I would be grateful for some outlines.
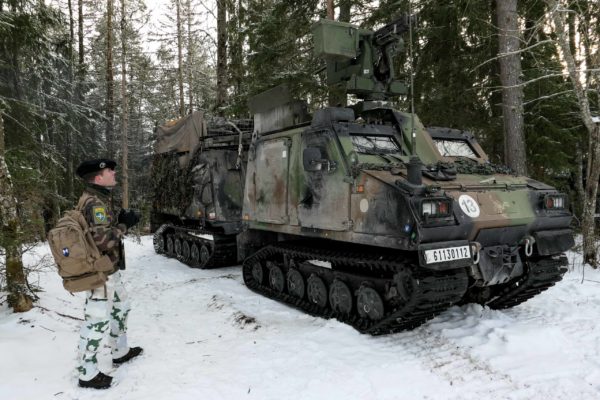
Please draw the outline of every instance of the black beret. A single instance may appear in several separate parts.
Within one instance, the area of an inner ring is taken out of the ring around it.
[[[114,160],[106,159],[94,159],[92,160],[88,160],[84,161],[77,167],[76,172],[78,176],[83,178],[85,175],[102,170],[102,169],[107,168],[114,170],[117,164]]]

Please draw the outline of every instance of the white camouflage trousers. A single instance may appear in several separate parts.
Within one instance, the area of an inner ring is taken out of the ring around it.
[[[127,342],[127,320],[130,307],[127,293],[122,283],[120,270],[111,275],[106,283],[106,289],[102,287],[89,291],[84,292],[86,297],[84,310],[85,320],[81,326],[78,350],[78,367],[79,379],[85,381],[90,380],[98,374],[98,354],[101,350],[106,337],[106,333],[109,328],[109,345],[111,349],[111,354],[113,359],[119,358],[128,353],[129,349]]]

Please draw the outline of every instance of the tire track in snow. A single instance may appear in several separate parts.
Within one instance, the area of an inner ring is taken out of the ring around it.
[[[433,373],[446,381],[452,386],[465,389],[457,398],[465,399],[472,398],[489,398],[494,399],[513,398],[516,392],[527,390],[527,385],[521,385],[513,380],[510,376],[494,368],[483,360],[478,359],[469,353],[468,349],[463,348],[436,332],[430,331],[425,326],[389,339],[392,344],[402,346]]]
[[[567,348],[560,349],[580,359],[586,366],[571,368],[565,365],[568,376],[560,375],[566,370],[558,371],[557,375],[551,374],[512,376],[500,369],[494,367],[487,361],[473,354],[470,347],[463,345],[443,336],[442,332],[425,325],[413,331],[403,333],[389,339],[392,344],[402,346],[434,374],[458,389],[458,396],[447,393],[444,399],[501,399],[522,400],[541,397],[555,400],[588,399],[600,398],[599,386],[589,383],[596,380],[591,372],[597,370],[600,363],[598,359],[589,356],[591,342],[588,346],[578,341],[581,335],[580,326],[572,321],[564,322],[559,314],[540,312],[536,309],[508,310],[514,321],[540,327],[540,340],[544,340],[545,327],[557,328],[569,339]],[[515,367],[519,368],[519,359],[515,358]],[[582,350],[581,345],[586,346],[587,350]]]

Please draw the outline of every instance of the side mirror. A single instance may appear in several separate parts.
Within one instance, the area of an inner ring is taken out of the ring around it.
[[[335,161],[331,161],[327,159],[323,159],[321,151],[318,147],[309,147],[303,150],[303,164],[305,171],[311,172],[324,170],[323,169],[324,164],[328,172],[336,169],[337,165]]]
[[[321,164],[322,157],[320,149],[316,147],[309,147],[303,150],[303,166],[306,171],[320,171],[322,168],[322,162]]]

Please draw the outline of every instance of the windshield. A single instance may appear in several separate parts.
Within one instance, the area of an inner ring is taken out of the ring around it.
[[[433,139],[441,155],[445,157],[465,157],[475,159],[479,158],[476,154],[468,143],[468,142],[460,140]]]
[[[357,153],[368,154],[391,154],[396,153],[401,154],[401,148],[392,136],[375,136],[351,135],[354,149]]]

